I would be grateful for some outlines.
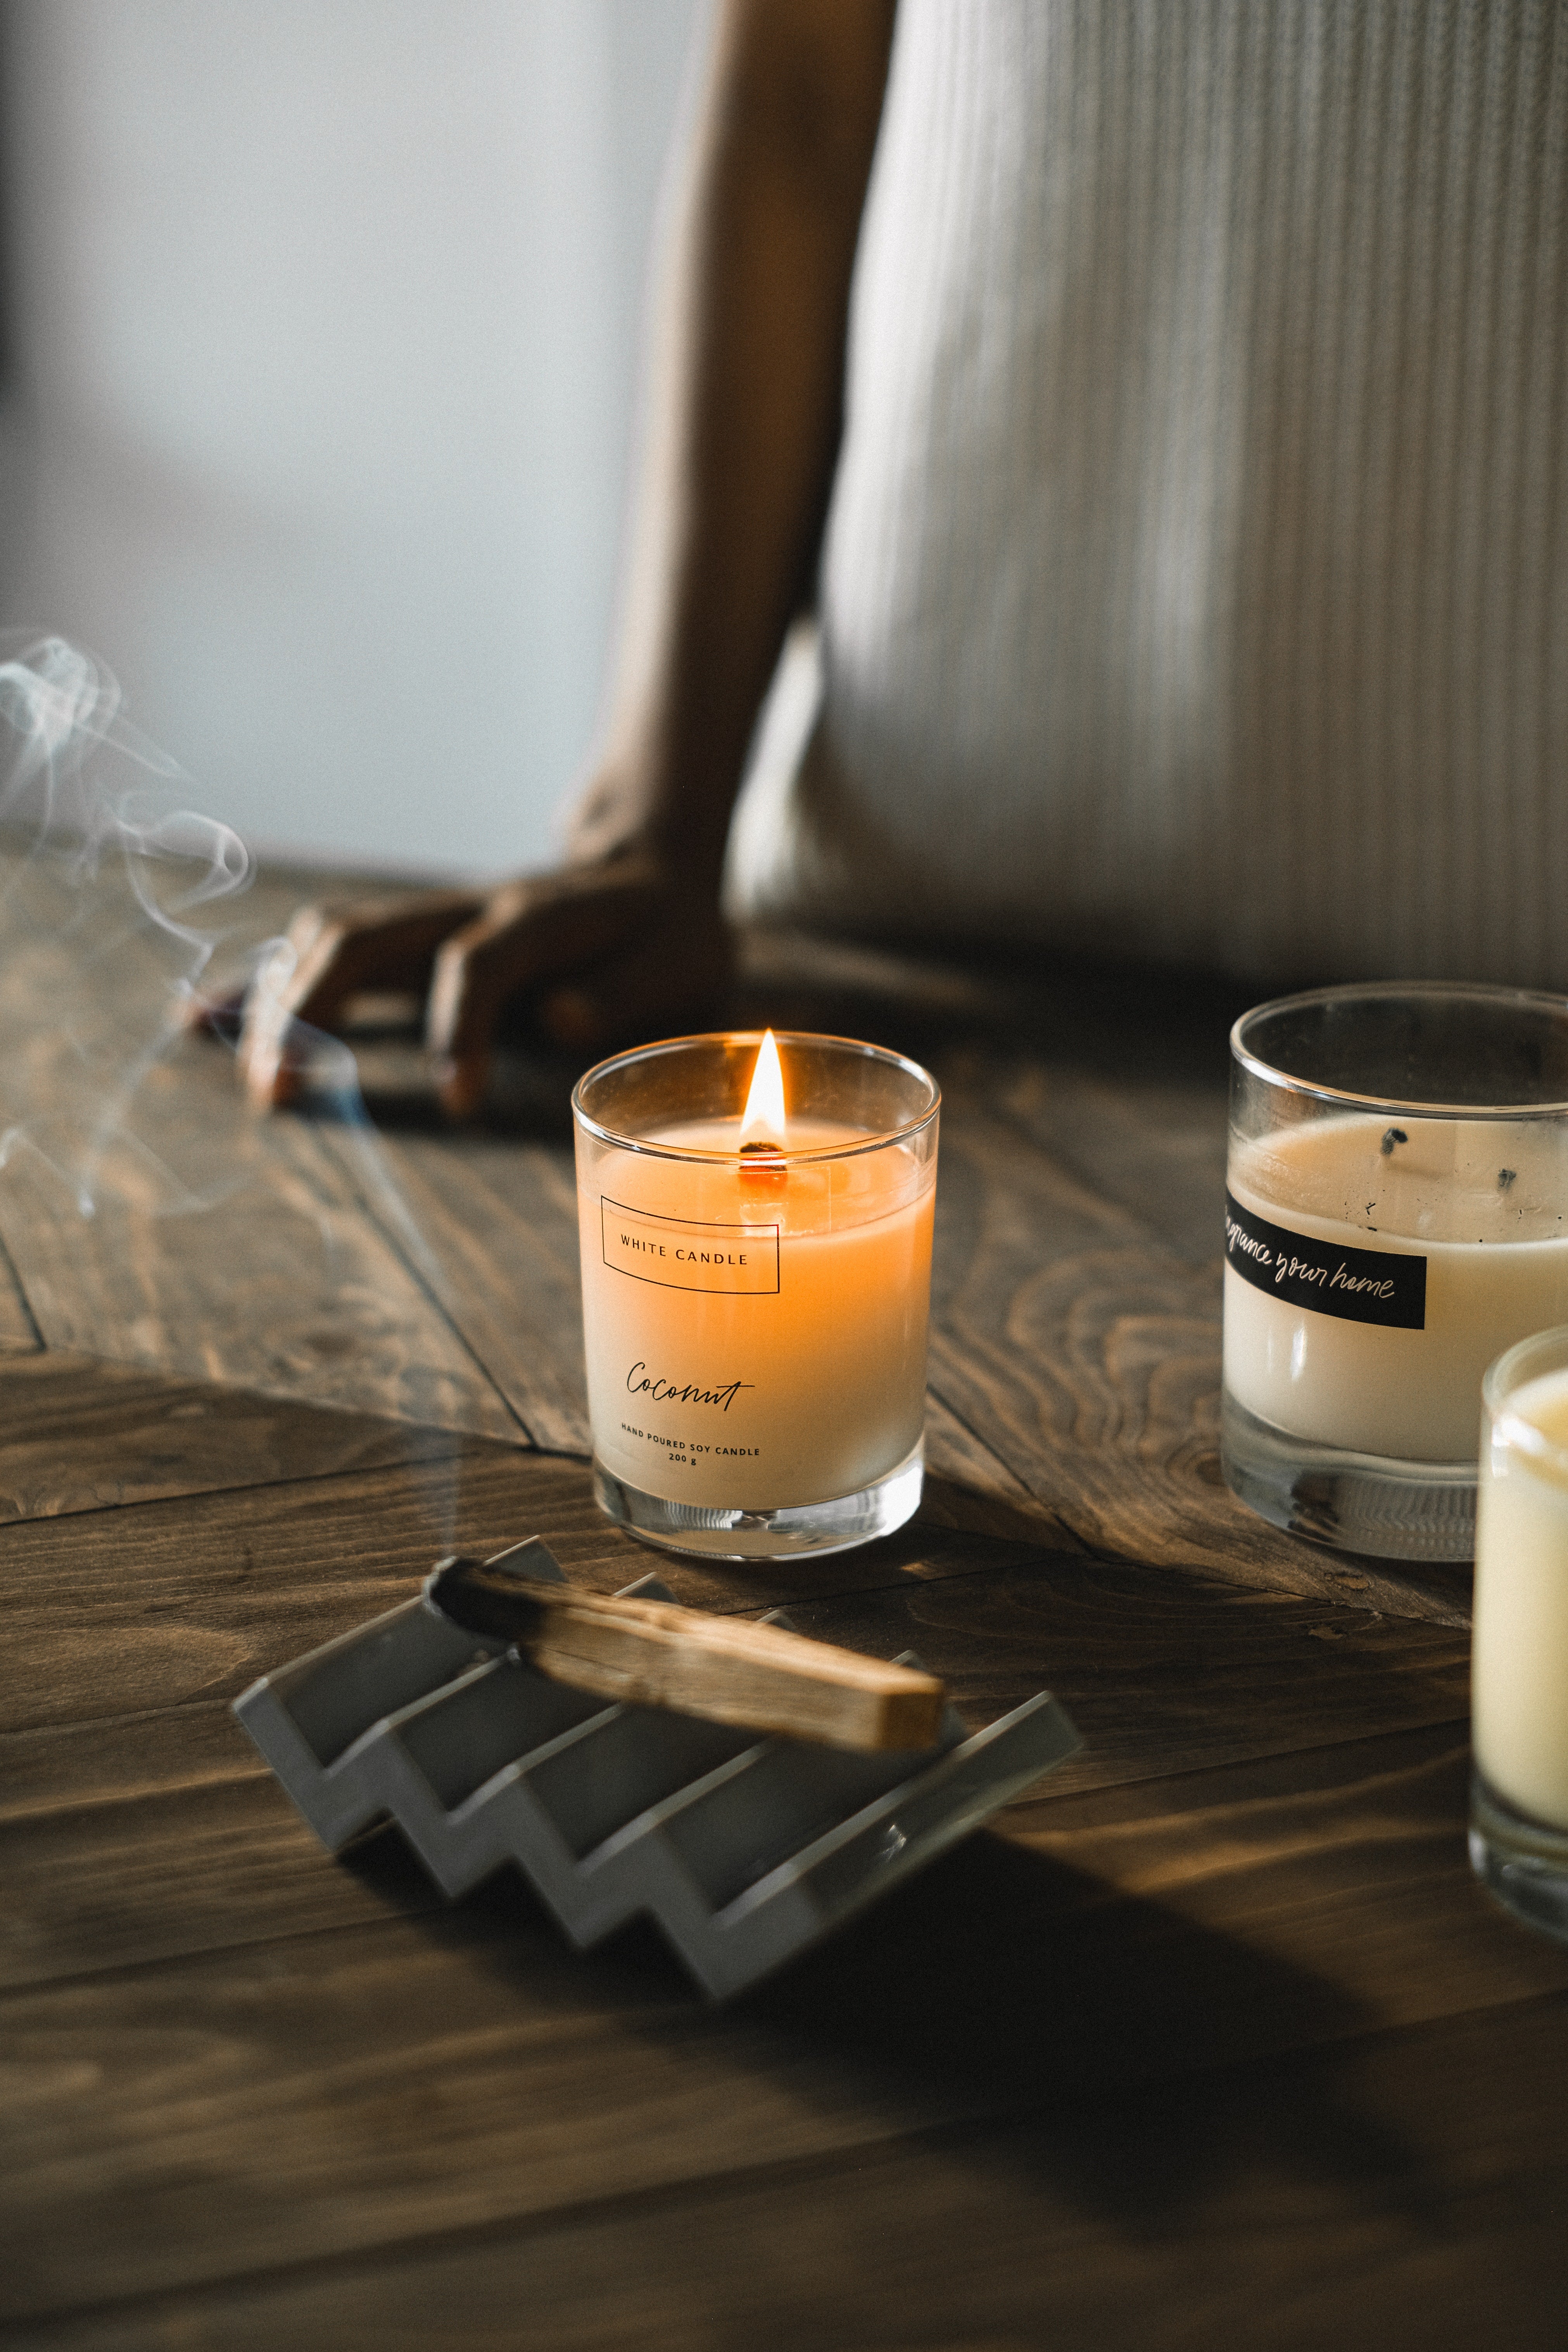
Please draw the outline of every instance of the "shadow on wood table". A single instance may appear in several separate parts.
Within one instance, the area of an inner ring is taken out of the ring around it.
[[[748,2350],[1012,2352],[1024,2346],[1422,2352],[1489,2341],[1558,2352],[1568,2170],[1568,1957],[1493,1910],[1466,1865],[1468,1579],[1316,1551],[1250,1519],[1218,1484],[1216,1430],[1227,990],[1215,983],[987,968],[760,937],[751,942],[734,1018],[867,1034],[930,1061],[945,1089],[925,1508],[898,1538],[836,1559],[745,1571],[655,1559],[598,1517],[588,1489],[566,1066],[530,1061],[487,1127],[445,1132],[405,1053],[401,1114],[381,1131],[243,1115],[222,1048],[187,1040],[139,1105],[141,1142],[223,1176],[179,1217],[132,1185],[89,1220],[18,1162],[0,1188],[0,1573],[8,1607],[1,1698],[0,2330],[55,2352],[273,2352]],[[686,1601],[732,1611],[787,1604],[803,1629],[887,1655],[913,1647],[977,1721],[1052,1686],[1086,1734],[1081,1755],[827,1947],[726,2011],[706,2010],[649,1927],[577,1957],[513,1874],[448,1910],[390,1832],[324,1856],[229,1718],[251,1678],[406,1597],[439,1549],[483,1549],[543,1533],[575,1582],[609,1591],[657,1565]],[[60,1069],[58,961],[5,995],[40,1087]]]

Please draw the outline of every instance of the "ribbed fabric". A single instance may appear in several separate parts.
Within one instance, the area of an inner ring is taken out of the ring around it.
[[[738,890],[748,907],[867,931],[986,935],[1210,964],[1265,977],[1442,974],[1568,983],[1568,7],[1534,0],[901,0],[888,101],[854,289],[847,435],[829,518],[821,593],[824,704],[784,803],[737,831]]]

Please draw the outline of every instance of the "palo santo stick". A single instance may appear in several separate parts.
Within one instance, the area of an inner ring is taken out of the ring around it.
[[[464,1630],[509,1642],[530,1665],[556,1681],[627,1705],[664,1707],[749,1730],[861,1751],[930,1748],[938,1738],[944,1699],[943,1685],[930,1675],[793,1634],[781,1628],[637,1598],[602,1596],[488,1567],[477,1559],[458,1556],[439,1565],[425,1582],[426,1602]]]

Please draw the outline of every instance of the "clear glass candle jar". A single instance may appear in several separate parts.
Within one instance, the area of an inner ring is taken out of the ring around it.
[[[1568,1329],[1556,1328],[1521,1342],[1491,1366],[1483,1383],[1472,1657],[1472,1783],[1469,1843],[1472,1865],[1486,1885],[1516,1915],[1560,1937],[1568,1938]]]
[[[672,1040],[615,1057],[586,1074],[574,1094],[586,1364],[596,1497],[611,1518],[665,1549],[738,1559],[848,1548],[901,1525],[920,1502],[931,1234],[941,1095],[930,1075],[903,1057],[856,1041],[781,1033],[782,1113],[750,1136],[746,1118],[764,1037],[747,1033]]]
[[[1262,1005],[1233,1029],[1225,1282],[1223,1453],[1228,1484],[1266,1518],[1329,1544],[1390,1557],[1465,1559],[1474,1549],[1477,1398],[1488,1363],[1517,1339],[1568,1318],[1568,1000],[1508,989],[1435,982],[1332,988]]]

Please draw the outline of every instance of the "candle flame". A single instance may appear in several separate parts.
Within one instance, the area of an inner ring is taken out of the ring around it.
[[[766,1031],[756,1059],[741,1128],[740,1148],[743,1152],[749,1149],[783,1150],[787,1128],[782,1066],[772,1028]]]

